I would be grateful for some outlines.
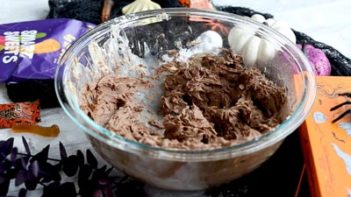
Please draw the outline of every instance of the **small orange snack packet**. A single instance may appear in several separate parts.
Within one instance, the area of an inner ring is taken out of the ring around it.
[[[15,124],[27,123],[28,124],[33,124],[40,121],[40,114],[39,101],[34,101],[36,102],[24,102],[16,103],[4,104],[0,104],[0,128],[10,128]]]
[[[178,0],[179,3],[184,7],[194,8],[201,9],[215,10],[215,9],[211,1],[209,0]]]

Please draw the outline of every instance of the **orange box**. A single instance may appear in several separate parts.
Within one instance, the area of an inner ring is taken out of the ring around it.
[[[301,143],[303,147],[307,173],[309,181],[311,196],[334,197],[351,196],[351,114],[332,124],[332,120],[342,113],[351,108],[351,105],[346,105],[335,111],[330,111],[330,108],[348,100],[349,98],[338,96],[339,93],[351,92],[351,77],[335,77],[330,76],[326,77],[316,77],[317,83],[317,95],[316,100],[308,116],[304,123],[300,128]]]

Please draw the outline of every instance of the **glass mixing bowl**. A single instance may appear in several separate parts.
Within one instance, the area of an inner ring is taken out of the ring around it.
[[[311,66],[306,58],[296,46],[285,37],[274,30],[256,22],[248,18],[221,12],[187,9],[163,9],[122,16],[100,25],[82,37],[71,46],[60,61],[55,78],[55,87],[61,106],[68,115],[88,136],[94,148],[107,161],[127,174],[157,187],[175,190],[199,190],[218,185],[235,179],[255,169],[266,160],[278,149],[284,138],[296,130],[304,120],[314,101],[316,89],[314,76]],[[207,150],[180,150],[154,147],[126,139],[97,124],[81,110],[79,97],[86,84],[94,81],[107,74],[113,73],[117,75],[133,75],[133,69],[138,63],[134,57],[145,60],[146,67],[159,66],[157,60],[170,50],[179,50],[189,47],[189,41],[193,40],[201,33],[211,29],[219,33],[223,40],[223,47],[228,48],[228,32],[232,27],[241,28],[249,34],[255,35],[264,40],[276,51],[274,57],[263,63],[251,66],[257,67],[270,79],[280,85],[286,86],[288,95],[288,102],[285,108],[285,120],[271,131],[254,140],[229,147]],[[116,69],[116,65],[124,66],[124,70]]]

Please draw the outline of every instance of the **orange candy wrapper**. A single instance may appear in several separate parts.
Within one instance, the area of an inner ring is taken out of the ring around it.
[[[304,152],[306,166],[306,170],[309,180],[311,195],[324,197],[337,196],[351,196],[351,113],[335,123],[331,123],[336,117],[351,108],[351,105],[346,105],[335,111],[329,111],[332,107],[351,99],[337,95],[341,93],[351,92],[351,77],[335,77],[329,76],[327,77],[316,77],[317,83],[317,96],[314,104],[305,122],[301,127],[300,132],[301,140]]]
[[[209,10],[216,10],[216,9],[212,3],[211,0],[179,0],[179,2],[183,7],[187,7],[191,8]],[[190,16],[189,20],[191,21],[195,21],[207,23],[208,26],[211,27],[212,30],[222,32],[226,34],[230,33],[229,32],[229,30],[226,26],[215,20],[212,20],[210,19],[197,16]]]
[[[201,9],[215,10],[215,9],[211,1],[209,0],[179,0],[178,2],[184,7],[194,8]]]
[[[40,121],[40,114],[39,101],[34,101],[36,102],[26,102],[16,103],[4,104],[0,104],[0,128],[11,128],[13,125],[26,123],[27,124],[33,124]]]

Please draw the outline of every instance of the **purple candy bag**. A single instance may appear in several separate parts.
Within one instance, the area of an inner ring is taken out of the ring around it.
[[[29,79],[52,79],[54,75],[59,58],[60,58],[71,44],[89,30],[95,26],[92,24],[70,19],[50,19],[46,20],[32,21],[27,22],[15,23],[0,25],[0,82],[12,81],[17,82]]]

